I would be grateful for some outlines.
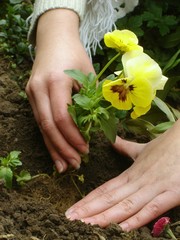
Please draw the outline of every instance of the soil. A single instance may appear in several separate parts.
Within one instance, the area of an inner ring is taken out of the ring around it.
[[[93,138],[90,144],[90,149],[89,162],[82,164],[80,170],[74,172],[70,171],[64,174],[60,175],[55,174],[52,161],[45,146],[41,135],[35,121],[29,104],[27,99],[22,98],[19,93],[24,90],[25,83],[28,79],[28,74],[26,74],[31,68],[31,64],[20,69],[10,70],[8,61],[1,58],[0,67],[0,156],[4,157],[11,151],[16,150],[21,151],[20,157],[23,164],[22,168],[28,170],[34,178],[22,187],[14,185],[13,189],[9,190],[5,189],[2,183],[0,186],[0,240],[6,239],[21,240],[119,240],[147,240],[155,239],[151,234],[153,222],[137,230],[127,233],[123,232],[120,228],[118,224],[112,224],[104,229],[97,226],[87,225],[79,221],[69,221],[64,215],[64,211],[81,198],[79,191],[84,194],[86,194],[109,179],[113,178],[126,169],[132,164],[131,159],[126,158],[116,153],[112,148],[108,141],[100,134],[96,134]],[[180,208],[175,208],[164,215],[171,217],[172,223],[176,223],[180,218]],[[177,238],[180,239],[180,226],[177,222],[172,228]],[[85,179],[84,183],[80,182],[78,178],[82,173]],[[166,235],[157,239],[169,239]],[[25,77],[26,81],[21,81],[21,76]]]

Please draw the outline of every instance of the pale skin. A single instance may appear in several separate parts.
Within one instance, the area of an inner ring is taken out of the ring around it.
[[[180,163],[180,118],[172,128],[159,137],[146,144],[140,144],[127,141],[117,137],[114,147],[116,150],[130,156],[134,161],[131,167],[115,178],[105,183],[90,193],[84,198],[71,207],[66,213],[67,217],[72,220],[79,219],[86,223],[98,224],[102,227],[104,227],[111,223],[119,223],[123,230],[128,231],[138,228],[148,223],[165,212],[176,206],[180,205],[180,187],[179,183]]]
[[[36,41],[36,55],[32,70],[31,76],[27,85],[26,91],[34,113],[34,115],[42,133],[46,145],[49,151],[58,171],[62,172],[66,170],[68,165],[71,165],[75,168],[79,168],[81,160],[79,153],[88,153],[88,145],[84,140],[79,131],[73,122],[67,110],[67,104],[71,104],[71,95],[73,90],[78,90],[79,88],[77,82],[67,76],[63,71],[67,69],[78,69],[85,73],[94,72],[94,70],[91,62],[85,51],[79,38],[79,18],[77,14],[71,10],[61,9],[56,9],[44,13],[40,18],[38,22]]]
[[[78,91],[80,87],[77,82],[67,76],[63,71],[67,69],[79,69],[85,73],[94,72],[92,64],[79,38],[79,17],[75,12],[65,9],[56,9],[44,13],[39,19],[37,28],[36,45],[36,55],[32,70],[31,76],[27,85],[26,91],[34,113],[35,118],[40,128],[46,145],[58,171],[63,172],[70,165],[77,169],[81,162],[80,153],[88,153],[88,145],[84,140],[76,126],[73,122],[67,110],[67,104],[71,103],[71,96],[73,91]],[[174,127],[163,135],[147,144],[142,145],[117,138],[114,148],[118,151],[130,156],[134,160],[134,164],[128,169],[120,175],[104,184],[89,194],[65,213],[70,220],[79,219],[87,223],[98,224],[103,227],[112,222],[120,223],[123,229],[128,231],[144,225],[162,213],[180,204],[180,190],[179,183],[180,161],[180,121],[178,120]]]

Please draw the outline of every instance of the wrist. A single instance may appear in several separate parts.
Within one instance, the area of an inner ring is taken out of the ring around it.
[[[68,39],[75,40],[73,39],[78,39],[79,41],[79,17],[74,11],[67,9],[56,9],[48,11],[42,15],[39,19],[37,28],[36,43],[37,48],[42,46],[43,45],[47,46],[46,45],[50,43],[52,45],[56,44],[56,42],[67,41]]]

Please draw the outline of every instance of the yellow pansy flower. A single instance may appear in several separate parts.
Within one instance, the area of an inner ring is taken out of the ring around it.
[[[112,81],[110,80],[105,80],[103,84],[102,92],[104,97],[107,101],[111,102],[112,106],[118,109],[123,110],[129,110],[133,107],[133,111],[131,114],[131,118],[136,118],[140,116],[145,114],[150,109],[151,103],[155,96],[156,90],[162,88],[167,80],[167,78],[161,74],[162,72],[158,64],[151,58],[146,54],[142,52],[141,53],[136,51],[131,51],[123,55],[122,60],[124,70],[123,77],[121,71],[120,77],[117,77],[117,80]]]
[[[153,98],[153,90],[151,85],[148,81],[144,81],[141,79],[139,80],[136,78],[132,80],[128,78],[121,78],[114,81],[109,80],[105,80],[103,84],[103,88],[102,90],[104,98],[108,101],[111,102],[112,106],[118,109],[123,110],[129,110],[134,106],[139,106],[144,108],[148,106],[151,102]]]
[[[154,91],[159,90],[163,90],[164,87],[168,79],[168,78],[162,75],[162,71],[160,67],[157,62],[154,61],[150,56],[143,52],[135,51],[131,51],[126,53],[122,56],[122,62],[124,69],[124,74],[130,78],[134,78],[134,76],[138,76],[138,78],[142,78],[145,80],[149,80],[152,85],[152,87]]]
[[[119,51],[126,52],[133,50],[138,50],[142,52],[143,50],[143,48],[142,47],[138,45],[138,39],[136,35],[132,32],[128,30],[114,30],[113,32],[109,32],[104,35],[104,41],[106,46],[110,48],[113,48]]]

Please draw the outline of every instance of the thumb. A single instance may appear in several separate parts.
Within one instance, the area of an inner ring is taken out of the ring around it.
[[[136,159],[142,151],[146,145],[145,143],[139,143],[128,141],[123,139],[118,136],[117,135],[115,143],[112,145],[114,149],[122,154],[123,154],[131,158],[135,161]]]

